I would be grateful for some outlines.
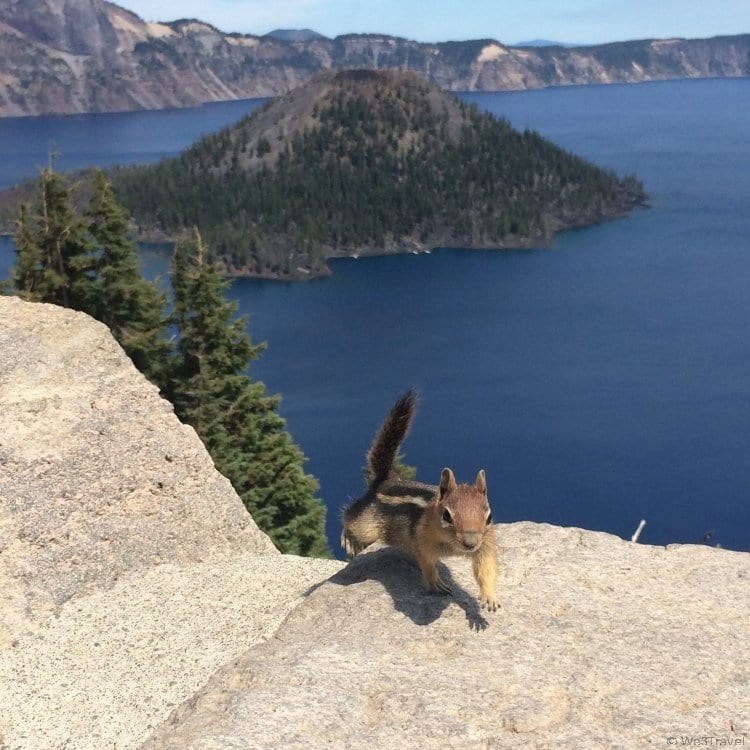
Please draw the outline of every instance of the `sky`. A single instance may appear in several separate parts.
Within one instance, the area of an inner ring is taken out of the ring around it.
[[[377,0],[121,0],[114,0],[117,4],[132,10],[147,21],[168,21],[183,18],[196,18],[209,22],[221,30],[261,35],[275,28],[310,28],[330,37],[346,33],[383,33],[427,42],[491,38],[510,44],[539,38],[568,43],[598,43],[631,39],[681,37],[704,37],[727,34],[750,33],[750,0]]]

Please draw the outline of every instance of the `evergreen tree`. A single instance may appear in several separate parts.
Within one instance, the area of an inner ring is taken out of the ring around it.
[[[27,204],[22,204],[16,226],[14,241],[16,252],[16,263],[13,269],[13,282],[19,296],[30,301],[40,301],[44,268],[41,248],[33,227]]]
[[[265,346],[251,343],[243,319],[233,319],[237,305],[227,302],[221,267],[208,258],[199,235],[177,244],[173,258],[174,323],[180,336],[176,354],[165,338],[165,296],[139,273],[136,245],[128,238],[128,215],[115,201],[111,187],[101,172],[95,173],[92,199],[83,217],[73,210],[68,189],[60,177],[46,169],[40,177],[38,207],[21,206],[15,237],[17,256],[13,279],[19,295],[29,300],[52,302],[87,312],[106,324],[140,370],[161,388],[174,403],[176,414],[196,429],[219,470],[231,481],[254,518],[284,552],[323,556],[329,555],[323,528],[325,509],[314,496],[318,486],[316,480],[303,472],[305,457],[285,430],[285,422],[277,413],[280,398],[267,395],[264,384],[252,381],[244,373],[250,361],[256,360]]]
[[[173,258],[174,322],[179,334],[178,355],[169,394],[181,419],[194,427],[209,451],[219,471],[230,480],[255,520],[283,552],[324,557],[329,554],[323,528],[325,508],[314,496],[318,486],[316,480],[303,472],[304,456],[285,430],[285,422],[277,413],[280,398],[268,395],[262,383],[253,381],[244,373],[249,363],[258,358],[265,345],[254,345],[245,331],[246,319],[234,318],[236,303],[226,301],[227,282],[222,279],[221,266],[209,259],[199,233],[177,242]]]
[[[85,215],[88,230],[96,250],[93,267],[94,279],[89,313],[109,327],[114,336],[140,371],[161,388],[166,387],[171,347],[165,336],[166,330],[165,308],[167,297],[141,275],[138,265],[138,249],[129,236],[128,214],[115,200],[110,185],[101,171],[97,170],[94,177],[93,195]]]
[[[75,212],[71,204],[70,192],[62,178],[50,169],[44,169],[39,177],[37,214],[31,214],[29,207],[22,207],[16,232],[17,262],[14,272],[14,281],[17,289],[27,299],[52,303],[81,310],[87,310],[92,301],[91,247],[88,241],[83,220]]]

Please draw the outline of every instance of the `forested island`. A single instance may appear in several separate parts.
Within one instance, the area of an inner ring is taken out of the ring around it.
[[[155,165],[114,170],[109,173],[119,200],[131,211],[140,236],[170,238],[196,225],[226,266],[228,274],[276,278],[308,278],[329,272],[325,261],[330,257],[424,250],[443,245],[472,248],[527,247],[545,245],[558,231],[614,217],[645,201],[642,185],[635,177],[620,178],[560,148],[533,131],[518,132],[506,121],[486,114],[411,73],[361,70],[322,74],[309,83],[272,102],[235,125],[202,138],[182,154]]]

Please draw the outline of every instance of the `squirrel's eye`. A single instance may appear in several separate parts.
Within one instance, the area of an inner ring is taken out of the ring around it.
[[[450,511],[447,509],[443,510],[442,519],[445,523],[451,524],[452,522],[452,517]]]

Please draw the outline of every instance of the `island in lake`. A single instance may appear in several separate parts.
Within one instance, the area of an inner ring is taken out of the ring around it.
[[[326,261],[333,257],[420,251],[442,246],[473,248],[524,248],[547,245],[557,232],[614,218],[646,201],[642,185],[634,176],[622,178],[560,148],[533,131],[518,132],[506,121],[486,114],[410,72],[358,70],[324,74],[268,104],[234,126],[206,136],[178,156],[153,165],[109,171],[118,198],[131,212],[140,238],[169,239],[196,225],[232,275],[287,279],[312,278],[329,272]]]

